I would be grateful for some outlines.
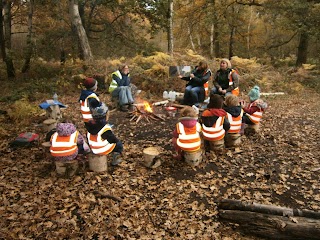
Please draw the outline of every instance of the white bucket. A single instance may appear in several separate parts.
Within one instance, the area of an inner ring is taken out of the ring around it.
[[[160,154],[157,148],[153,147],[149,147],[143,150],[144,157],[144,161],[143,164],[147,167],[152,167],[152,166],[154,163],[154,158]]]
[[[200,148],[200,150],[192,152],[185,152],[183,153],[184,155],[185,162],[189,165],[193,167],[199,165],[201,163],[202,159],[202,151]]]
[[[90,154],[89,159],[89,169],[95,172],[100,172],[107,171],[107,157],[106,155],[102,155]]]

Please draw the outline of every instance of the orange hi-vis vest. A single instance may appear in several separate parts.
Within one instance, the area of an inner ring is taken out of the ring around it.
[[[205,97],[208,97],[209,95],[209,79],[208,81],[203,84],[203,85],[205,92]],[[206,71],[205,71],[203,75],[207,74],[209,71],[211,76],[211,70],[209,69]]]
[[[201,144],[201,140],[199,132],[201,132],[201,126],[198,122],[194,127],[190,128],[185,127],[181,122],[180,122],[176,124],[177,132],[179,136],[177,140],[177,144],[183,151],[190,152],[196,151],[200,149]]]
[[[259,123],[261,119],[263,114],[263,110],[261,109],[257,111],[252,114],[251,115],[247,113],[248,116],[252,123],[256,124],[260,124]],[[249,107],[249,108],[256,105],[256,103],[254,102],[250,104]]]
[[[224,117],[219,117],[215,123],[212,127],[206,127],[203,123],[202,125],[203,131],[202,129],[204,139],[210,141],[218,141],[224,138],[225,134],[225,131],[223,127],[224,119]]]
[[[229,133],[233,133],[235,134],[240,132],[241,128],[243,112],[243,110],[241,110],[241,112],[239,116],[237,117],[232,116],[230,113],[227,113],[227,117],[230,123],[230,128],[228,132]]]
[[[233,84],[232,73],[236,72],[236,73],[238,72],[234,69],[232,69],[229,74],[229,86],[232,86]],[[238,96],[239,94],[239,87],[236,88],[231,91],[231,92],[233,95]]]
[[[77,145],[78,131],[76,131],[69,136],[59,136],[57,132],[54,133],[51,138],[51,143],[50,152],[52,156],[57,157],[63,157],[70,156],[77,152],[78,148]]]
[[[107,124],[95,135],[93,135],[88,132],[87,135],[88,141],[91,149],[94,154],[101,155],[106,155],[112,152],[116,145],[115,143],[110,143],[106,140],[102,139],[102,137],[101,137],[103,133],[109,130],[111,130],[111,127]]]
[[[98,97],[95,93],[93,93],[89,95],[84,101],[80,100],[81,108],[81,112],[84,122],[88,122],[93,119],[90,109],[88,99],[90,98],[94,98],[98,101],[100,101]]]

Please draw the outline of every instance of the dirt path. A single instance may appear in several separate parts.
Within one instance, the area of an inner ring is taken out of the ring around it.
[[[125,144],[125,161],[120,167],[108,169],[108,173],[102,174],[81,170],[78,175],[71,179],[58,178],[49,161],[44,159],[38,148],[10,151],[3,147],[1,151],[0,172],[0,201],[4,204],[0,205],[0,238],[9,239],[25,238],[40,239],[176,239],[252,239],[237,232],[219,222],[217,216],[216,201],[223,198],[228,198],[252,201],[264,204],[273,204],[281,206],[304,208],[320,212],[319,174],[320,168],[320,151],[319,147],[320,125],[318,114],[320,110],[318,102],[319,95],[307,92],[297,96],[279,96],[265,98],[270,106],[263,118],[261,135],[243,138],[242,154],[235,154],[230,151],[218,158],[207,157],[200,166],[194,169],[172,159],[171,136],[177,118],[170,118],[163,122],[159,121],[148,123],[135,124],[129,121],[126,113],[114,112],[109,119],[114,125],[114,131]],[[149,170],[142,166],[143,157],[142,152],[143,148],[156,145],[162,147],[161,159],[163,164],[157,169]],[[64,99],[69,106],[68,113],[78,117],[77,105],[72,103],[73,99]],[[120,198],[121,202],[96,195],[97,190]],[[10,123],[3,122],[9,129]]]

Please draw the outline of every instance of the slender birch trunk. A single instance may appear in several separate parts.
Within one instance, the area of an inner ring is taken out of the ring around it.
[[[89,59],[89,61],[93,59],[93,56],[91,50],[86,32],[82,24],[81,18],[79,12],[78,0],[69,0],[69,7],[71,22],[74,27],[76,33],[79,40],[81,53],[83,54],[83,60],[88,61]]]

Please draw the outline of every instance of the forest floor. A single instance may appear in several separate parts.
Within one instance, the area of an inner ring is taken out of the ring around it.
[[[179,116],[169,117],[163,115],[164,121],[131,121],[126,112],[112,111],[110,117],[115,135],[125,144],[124,161],[117,167],[108,166],[108,172],[98,173],[89,171],[85,163],[76,176],[69,178],[61,178],[56,174],[53,164],[40,147],[9,149],[8,144],[16,135],[11,134],[0,144],[0,202],[0,239],[259,239],[254,237],[244,235],[238,231],[236,225],[222,223],[218,216],[217,202],[222,199],[234,199],[293,208],[299,208],[320,211],[319,175],[320,169],[320,145],[319,94],[307,90],[297,95],[283,95],[264,97],[270,106],[263,117],[260,134],[242,138],[241,154],[237,154],[230,150],[217,157],[205,156],[201,164],[194,168],[172,158],[173,154],[171,143],[172,132]],[[154,146],[161,148],[161,167],[150,169],[143,166],[143,148]],[[65,96],[58,100],[69,106],[63,113],[73,117],[82,133],[84,133],[84,127],[80,117],[77,96]],[[23,132],[28,131],[40,132],[39,118],[27,129],[18,129],[2,114],[0,120],[4,129]],[[112,199],[105,196],[110,195],[116,197]]]

